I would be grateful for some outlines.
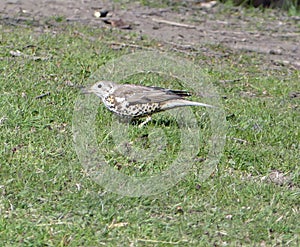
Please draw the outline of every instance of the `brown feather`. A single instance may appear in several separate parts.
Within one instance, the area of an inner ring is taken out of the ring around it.
[[[180,99],[191,95],[188,92],[179,90],[174,90],[166,89],[158,87],[154,87],[140,86],[128,84],[123,84],[125,85],[120,85],[116,91],[115,89],[114,95],[117,97],[125,97],[126,101],[130,104],[128,105],[141,104],[150,103],[154,102],[158,103],[163,102],[169,100]]]

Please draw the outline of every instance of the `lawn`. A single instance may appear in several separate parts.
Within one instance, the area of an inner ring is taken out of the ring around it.
[[[232,51],[224,57],[206,57],[200,54],[192,56],[178,52],[173,54],[200,65],[218,92],[218,101],[226,119],[226,143],[220,160],[214,172],[203,181],[199,179],[198,173],[208,152],[209,138],[213,130],[204,109],[191,108],[202,134],[195,164],[187,175],[168,188],[162,188],[160,193],[132,197],[113,192],[114,177],[103,186],[96,183],[77,155],[74,145],[74,113],[78,99],[91,99],[98,104],[99,100],[91,95],[82,95],[79,87],[91,84],[93,73],[111,61],[139,50],[171,50],[168,45],[163,46],[145,37],[141,39],[135,35],[124,31],[91,28],[78,25],[68,25],[62,21],[59,25],[42,30],[30,24],[21,27],[2,25],[0,45],[0,142],[0,240],[3,246],[229,246],[299,246],[300,218],[299,180],[300,99],[296,92],[300,93],[299,71],[287,66],[275,65],[267,66],[262,55],[239,51]],[[153,152],[148,131],[158,129],[153,138],[163,137],[161,141],[165,153],[152,162],[151,157],[141,161],[119,155],[114,150],[116,145],[110,132],[111,124],[118,121],[99,103],[94,114],[96,141],[113,171],[133,177],[146,177],[164,171],[177,156],[180,149],[180,130],[173,117],[167,113],[159,113],[142,130],[134,124],[126,125],[130,134],[129,144],[141,151],[146,148]],[[176,78],[168,78],[155,74],[141,74],[125,79],[131,83],[186,89]],[[124,38],[135,46],[115,46]],[[226,48],[207,44],[210,50],[221,52]]]

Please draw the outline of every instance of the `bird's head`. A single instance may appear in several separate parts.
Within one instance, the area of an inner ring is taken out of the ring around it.
[[[93,93],[97,95],[98,97],[102,98],[106,96],[111,93],[115,88],[117,85],[116,83],[109,81],[102,81],[95,83],[95,84],[88,88],[83,89],[83,93],[89,94],[87,93]]]

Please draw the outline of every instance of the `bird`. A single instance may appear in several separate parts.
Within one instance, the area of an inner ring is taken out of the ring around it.
[[[133,84],[121,84],[110,81],[100,81],[89,87],[83,89],[83,93],[88,94],[93,93],[101,99],[106,108],[120,117],[130,119],[136,119],[146,117],[146,120],[140,124],[140,128],[150,121],[151,121],[151,115],[155,113],[179,107],[194,106],[215,107],[208,104],[187,100],[186,97],[191,96],[189,92],[181,90],[175,90],[152,86],[145,86]]]

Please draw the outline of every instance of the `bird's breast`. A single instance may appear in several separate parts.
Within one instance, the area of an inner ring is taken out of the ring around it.
[[[120,112],[123,112],[124,114],[125,115],[133,117],[142,117],[148,115],[150,115],[156,112],[160,111],[160,104],[158,103],[147,103],[143,104],[138,104],[128,105],[128,103],[125,107],[123,104],[123,109],[120,109]]]
[[[126,100],[126,98],[118,97],[113,96],[115,95],[109,95],[105,97],[104,96],[103,101],[106,107],[111,111],[121,116],[137,118],[152,114],[161,110],[161,107],[160,103],[153,102],[145,103],[137,103],[129,104]]]

